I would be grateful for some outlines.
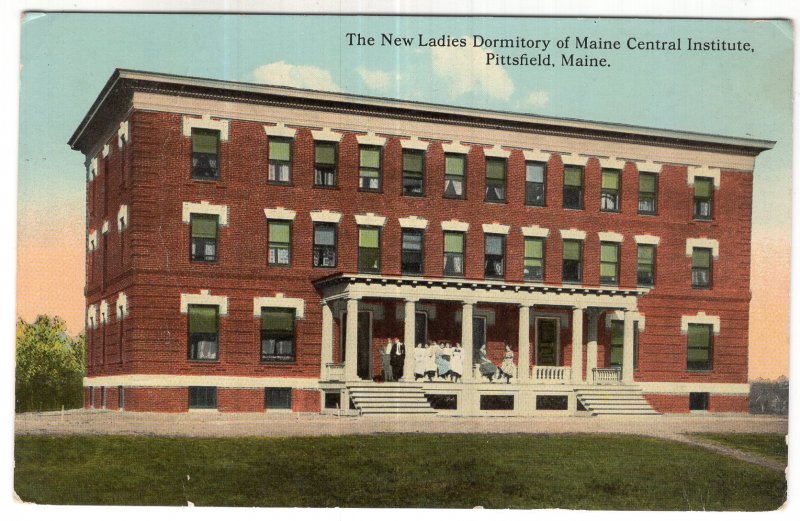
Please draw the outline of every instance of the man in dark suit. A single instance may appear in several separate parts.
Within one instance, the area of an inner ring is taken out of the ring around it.
[[[392,370],[394,380],[399,381],[403,375],[404,360],[406,355],[404,345],[399,340],[399,338],[395,338],[390,354],[390,363]]]

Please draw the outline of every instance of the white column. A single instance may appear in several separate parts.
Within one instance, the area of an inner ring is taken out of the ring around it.
[[[519,325],[518,348],[517,380],[521,382],[530,380],[530,341],[529,337],[530,325],[530,307],[524,304],[519,306]]]
[[[357,369],[358,360],[357,359],[357,341],[358,299],[348,298],[346,308],[347,313],[346,326],[346,343],[345,350],[346,354],[345,369],[345,381],[351,381],[358,380]]]
[[[330,378],[327,372],[327,364],[333,363],[333,316],[331,306],[328,302],[321,302],[322,310],[321,352],[321,365],[320,378],[326,380]]]
[[[474,377],[473,341],[473,331],[472,327],[473,315],[473,302],[462,302],[462,332],[461,341],[464,358],[464,370],[465,374],[462,375],[462,380],[468,382],[472,382]]]
[[[583,364],[583,313],[584,309],[581,307],[574,307],[572,317],[572,363],[571,367],[572,375],[572,383],[578,384],[583,382],[582,372]]]
[[[403,367],[403,374],[402,381],[413,382],[414,378],[415,361],[414,356],[416,325],[416,301],[412,299],[406,299],[404,309],[404,333],[405,355]]]
[[[634,354],[633,349],[634,331],[633,310],[624,310],[624,325],[623,348],[622,375],[622,382],[625,384],[633,384],[634,378]]]
[[[595,311],[590,311],[588,315],[587,348],[586,373],[586,379],[587,383],[594,383],[594,375],[593,370],[597,368],[598,342],[598,326],[599,312]]]

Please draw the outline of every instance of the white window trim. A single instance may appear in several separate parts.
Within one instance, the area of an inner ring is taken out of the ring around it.
[[[194,128],[214,130],[218,130],[220,133],[220,140],[223,142],[227,142],[229,138],[229,121],[225,119],[211,119],[211,115],[205,114],[200,117],[183,116],[183,136],[190,137]]]
[[[386,217],[373,214],[374,213],[368,213],[366,214],[358,214],[354,215],[357,225],[362,226],[372,226],[383,227],[386,221]]]
[[[273,209],[264,208],[264,213],[267,220],[275,220],[294,221],[296,216],[296,212],[292,210],[288,210],[282,207],[278,207]]]
[[[110,153],[110,147],[108,144],[104,144],[106,145],[103,145],[102,154],[103,158],[107,158]]]
[[[687,182],[689,187],[693,187],[695,183],[695,179],[698,177],[705,177],[713,179],[713,184],[715,189],[719,189],[721,180],[721,170],[718,168],[713,168],[706,166],[699,167],[688,167]]]
[[[586,238],[586,232],[579,230],[573,228],[573,229],[564,230],[560,230],[560,234],[562,239],[575,240],[579,240],[584,241]]]
[[[522,235],[525,237],[533,237],[548,238],[550,231],[546,228],[542,228],[537,225],[533,225],[528,227],[521,227]]]
[[[287,128],[283,123],[278,123],[273,126],[269,125],[264,125],[263,127],[266,135],[270,137],[280,137],[294,139],[296,135],[296,129],[291,128]]]
[[[118,231],[121,232],[127,229],[129,226],[128,206],[124,204],[120,206],[117,217],[117,223]],[[124,225],[122,224],[124,220]]]
[[[102,234],[107,234],[109,231],[110,226],[108,221],[107,220],[103,222],[101,230]]]
[[[568,154],[561,154],[561,159],[563,164],[566,165],[578,166],[585,167],[589,159],[586,157],[571,153]]]
[[[611,231],[606,232],[598,232],[598,235],[600,242],[606,242],[623,243],[624,239],[623,235],[619,233]]]
[[[359,145],[372,146],[377,146],[384,147],[386,142],[386,137],[379,137],[371,133],[366,134],[362,134],[356,135],[356,138],[359,144]]]
[[[615,157],[613,158],[598,158],[601,168],[606,169],[614,169],[622,171],[626,165],[626,161]]]
[[[312,222],[321,222],[334,223],[338,224],[342,218],[342,214],[337,212],[331,212],[327,210],[320,210],[322,211],[311,212],[310,215]]]
[[[649,160],[645,161],[639,160],[634,162],[637,168],[638,173],[648,173],[661,174],[661,165],[655,163]]]
[[[206,201],[202,201],[199,203],[183,202],[182,215],[182,221],[188,225],[191,221],[191,214],[217,215],[219,218],[219,226],[228,226],[228,206],[224,205],[213,205]]]
[[[97,307],[93,304],[88,307],[87,314],[87,328],[92,329],[96,329],[98,325],[97,316]]]
[[[718,240],[706,238],[690,238],[686,240],[686,256],[688,257],[692,256],[693,250],[695,248],[702,248],[711,249],[713,258],[718,260],[719,256],[719,245]]]
[[[690,324],[708,325],[712,325],[713,334],[717,336],[720,332],[720,326],[721,322],[719,316],[707,315],[702,310],[695,315],[683,315],[681,319],[681,334],[688,334],[688,328]]]
[[[95,251],[97,248],[97,231],[95,230],[91,230],[88,239],[88,251]]]
[[[129,130],[129,121],[121,122],[117,133],[118,137],[118,148],[123,149],[123,138],[125,139],[125,143],[130,143]]]
[[[226,316],[228,313],[228,297],[226,296],[210,295],[209,290],[205,289],[201,289],[199,294],[181,294],[180,299],[180,312],[183,314],[188,314],[188,305],[211,305],[218,306],[220,316]]]
[[[107,300],[102,300],[99,307],[100,323],[102,324],[106,324],[110,322],[109,308]]]
[[[508,159],[513,151],[504,149],[496,146],[495,147],[489,148],[484,149],[484,156],[488,158],[501,158]]]
[[[606,313],[605,325],[606,329],[611,329],[611,321],[624,321],[624,312],[621,310],[617,310]],[[641,332],[645,330],[645,323],[646,319],[645,316],[638,312],[633,312],[632,317],[633,321],[638,323],[638,330]]]
[[[523,153],[525,160],[528,161],[541,162],[548,163],[551,157],[551,153],[538,150],[524,150]]]
[[[128,306],[127,297],[124,292],[120,292],[118,295],[115,308],[117,321],[120,320],[128,316]]]
[[[408,217],[398,219],[401,228],[426,229],[428,225],[428,220],[413,215]]]
[[[456,154],[467,155],[470,151],[470,147],[462,144],[458,142],[454,142],[450,143],[442,143],[442,147],[445,154]]]
[[[634,238],[637,244],[658,246],[660,243],[660,237],[651,235],[635,235]]]
[[[401,145],[403,149],[419,150],[424,152],[428,150],[429,142],[425,141],[422,141],[415,137],[409,139],[405,139],[401,140]]]
[[[90,164],[89,177],[90,181],[96,179],[98,176],[98,159],[99,158],[96,157],[92,158]]]
[[[511,226],[494,223],[490,224],[483,224],[482,226],[483,232],[487,234],[491,234],[508,235]]]
[[[313,130],[311,131],[314,141],[325,142],[334,142],[339,143],[343,137],[341,133],[331,131],[329,128],[326,128],[322,130]]]
[[[275,297],[255,297],[253,300],[253,313],[254,317],[261,317],[261,307],[276,308],[290,308],[295,309],[296,319],[305,319],[305,301],[301,298],[286,297],[283,293],[276,293]]]
[[[469,223],[465,223],[457,220],[450,220],[441,222],[441,227],[443,231],[448,231],[467,232],[469,229]]]

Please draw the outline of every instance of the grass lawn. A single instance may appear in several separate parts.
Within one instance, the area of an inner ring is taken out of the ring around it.
[[[675,442],[630,436],[440,435],[383,435],[300,438],[244,438],[198,439],[101,436],[81,437],[17,437],[15,447],[15,491],[25,501],[53,504],[183,505],[190,501],[197,505],[243,506],[374,507],[537,508],[675,510],[775,510],[783,504],[787,490],[784,474]]]
[[[788,447],[786,443],[785,436],[781,434],[711,434],[703,433],[695,436],[719,443],[726,446],[769,458],[784,464],[788,464]]]

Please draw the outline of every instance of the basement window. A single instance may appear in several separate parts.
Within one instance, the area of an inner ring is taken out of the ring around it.
[[[426,397],[431,406],[435,410],[457,410],[457,395],[453,394],[426,394]]]
[[[705,392],[693,392],[689,393],[690,411],[708,411],[709,407],[709,393]]]
[[[197,386],[195,387],[189,387],[189,409],[217,409],[217,388],[208,386]]]
[[[324,405],[326,409],[341,409],[341,392],[325,392],[325,400]]]
[[[568,397],[565,395],[536,395],[536,410],[568,410]]]
[[[285,410],[291,410],[292,406],[292,388],[265,388],[265,405],[267,410],[274,410],[278,409]]]
[[[514,410],[514,395],[480,395],[480,410]]]

